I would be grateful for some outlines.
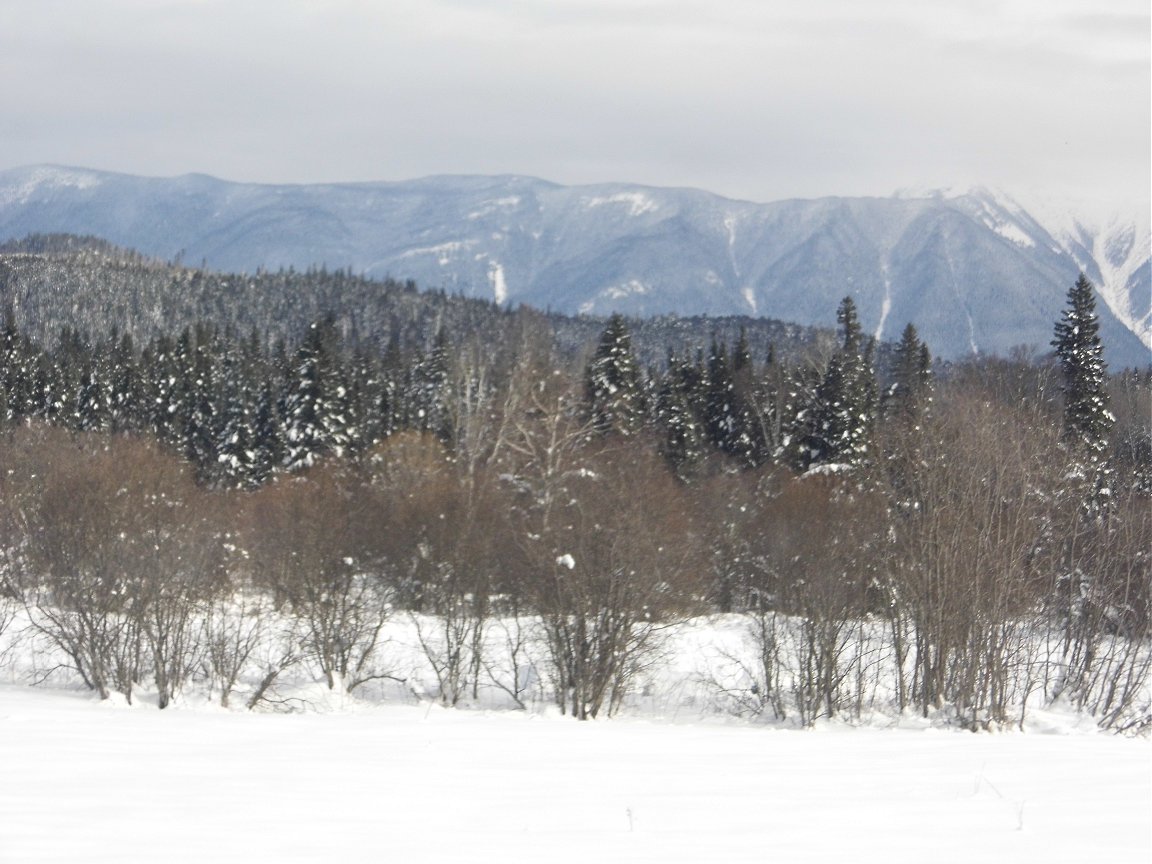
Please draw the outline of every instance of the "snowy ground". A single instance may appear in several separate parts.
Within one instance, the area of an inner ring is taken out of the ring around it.
[[[85,693],[0,682],[0,862],[444,861],[873,862],[1109,862],[1152,861],[1152,744],[1094,732],[1053,714],[1047,731],[977,734],[937,729],[820,727],[809,732],[730,722],[616,720],[580,723],[545,712],[450,710],[422,705],[348,703],[323,713],[263,714],[194,707],[167,710],[97,701]]]

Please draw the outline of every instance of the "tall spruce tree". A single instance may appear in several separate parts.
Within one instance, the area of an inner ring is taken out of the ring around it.
[[[0,417],[0,426],[18,420],[25,414],[26,395],[29,383],[28,363],[29,355],[16,322],[13,307],[9,305],[5,307],[3,327],[0,331]]]
[[[706,429],[711,443],[716,449],[726,452],[734,451],[739,432],[732,369],[726,344],[718,342],[714,334],[709,351],[705,376],[705,415]]]
[[[852,297],[845,297],[839,306],[837,318],[842,334],[841,347],[833,356],[816,391],[814,403],[808,412],[809,431],[806,437],[804,465],[806,469],[826,465],[838,465],[853,469],[863,466],[869,458],[876,408],[876,384],[872,361],[873,347],[871,340],[865,343]]]
[[[1081,273],[1067,295],[1067,306],[1055,327],[1055,337],[1052,342],[1059,362],[1063,380],[1064,410],[1063,440],[1094,463],[1101,461],[1106,450],[1108,435],[1114,421],[1110,412],[1106,381],[1107,373],[1099,331],[1093,284]]]
[[[613,314],[608,322],[586,371],[586,393],[592,421],[597,431],[605,433],[610,431],[625,435],[639,431],[643,418],[642,394],[639,368],[632,351],[630,334],[622,315]]]
[[[450,376],[450,353],[448,336],[445,330],[440,327],[428,351],[417,359],[410,371],[410,383],[406,400],[408,404],[410,415],[409,422],[412,427],[431,433],[446,441],[450,436],[450,423],[448,415],[448,387]]]
[[[921,497],[918,483],[924,434],[923,425],[932,401],[931,355],[926,344],[921,341],[913,324],[908,323],[896,348],[891,369],[892,380],[884,395],[882,408],[884,421],[883,458],[894,506],[912,513],[919,505]]]
[[[1110,469],[1107,461],[1108,439],[1114,420],[1109,408],[1106,365],[1103,359],[1103,347],[1100,338],[1093,285],[1082,272],[1067,294],[1067,305],[1055,327],[1055,337],[1052,342],[1061,369],[1064,404],[1062,439],[1069,452],[1070,463],[1068,475],[1081,483],[1081,505],[1089,517],[1099,516],[1105,509],[1111,497]]]
[[[691,403],[691,390],[692,384],[691,366],[670,353],[666,370],[657,394],[656,403],[657,420],[663,431],[661,442],[661,451],[675,473],[682,479],[688,479],[703,458],[706,443],[705,433],[694,412]]]
[[[333,316],[312,324],[304,341],[296,353],[283,399],[282,417],[283,421],[284,467],[293,470],[309,467],[322,455],[331,452],[341,455],[348,442],[348,426],[344,400],[347,394],[343,379],[340,336]]]
[[[1066,621],[1065,652],[1090,641],[1093,616],[1092,609],[1101,599],[1097,587],[1101,572],[1092,555],[1107,555],[1108,515],[1112,498],[1107,438],[1115,420],[1109,410],[1106,373],[1092,284],[1082,272],[1067,294],[1067,305],[1055,327],[1055,337],[1052,342],[1061,370],[1064,401],[1062,440],[1068,456],[1068,469],[1065,473],[1065,493],[1072,496],[1069,502],[1078,508],[1082,530],[1070,531],[1064,538],[1057,601]],[[1083,668],[1079,673],[1072,667],[1067,684],[1074,689],[1083,684]]]
[[[932,374],[931,367],[931,355],[926,344],[921,341],[913,324],[908,323],[896,348],[892,368],[892,382],[884,394],[884,413],[903,426],[914,428],[918,425],[931,399]]]

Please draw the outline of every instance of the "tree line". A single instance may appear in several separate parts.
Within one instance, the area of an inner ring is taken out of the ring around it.
[[[246,702],[259,704],[285,669],[305,663],[333,689],[353,689],[386,675],[378,645],[389,619],[409,614],[446,704],[494,686],[524,704],[523,664],[534,663],[560,708],[584,719],[615,710],[656,655],[661,632],[684,617],[725,611],[746,618],[750,651],[719,690],[736,710],[801,720],[862,715],[884,697],[898,710],[949,711],[970,728],[1014,722],[1036,698],[1069,700],[1113,729],[1148,727],[1149,380],[1146,372],[1108,376],[1100,358],[1090,284],[1081,279],[1055,329],[1056,364],[981,357],[940,374],[911,324],[878,374],[876,345],[862,333],[850,296],[838,309],[839,336],[823,353],[753,356],[746,338],[669,350],[662,365],[640,363],[627,321],[614,315],[582,359],[560,351],[542,318],[520,313],[496,341],[442,328],[426,343],[361,344],[331,317],[314,322],[295,346],[201,325],[136,346],[123,334],[92,341],[70,330],[49,348],[21,332],[14,315],[6,316],[0,352],[3,590],[35,629],[94,690],[126,693],[150,679],[166,704],[190,679],[210,680],[225,701],[247,669]]]

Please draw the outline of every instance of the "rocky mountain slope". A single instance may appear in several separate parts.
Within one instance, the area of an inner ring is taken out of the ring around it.
[[[985,190],[872,198],[832,198],[759,204],[722,198],[702,191],[615,184],[567,187],[532,178],[447,176],[395,183],[278,186],[231,183],[196,174],[160,180],[48,165],[0,172],[0,240],[41,232],[89,233],[154,256],[231,271],[326,266],[378,277],[390,276],[510,304],[523,303],[570,313],[764,315],[805,324],[829,325],[840,297],[853,295],[867,330],[890,339],[912,320],[937,356],[956,358],[976,351],[1003,353],[1024,344],[1045,352],[1068,289],[1081,269],[1099,286],[1102,335],[1113,367],[1148,363],[1152,337],[1148,215],[1139,213],[1098,220],[1072,210],[1027,208],[1009,197]]]

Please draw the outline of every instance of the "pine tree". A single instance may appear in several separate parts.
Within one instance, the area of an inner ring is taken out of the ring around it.
[[[749,432],[752,444],[752,465],[760,465],[771,460],[782,462],[788,461],[788,446],[794,417],[790,409],[793,371],[777,360],[774,347],[770,345],[766,353],[765,364],[757,375],[751,365],[737,375],[737,392],[747,392],[746,403],[748,412]]]
[[[586,393],[592,421],[597,431],[604,433],[612,431],[626,436],[639,431],[643,416],[642,394],[639,369],[631,347],[631,337],[623,317],[615,313],[610,318],[600,338],[596,351],[586,370]]]
[[[144,390],[139,367],[131,335],[126,333],[109,349],[110,363],[110,422],[112,431],[140,431],[146,427],[146,415]]]
[[[21,336],[16,323],[13,307],[9,305],[5,307],[3,327],[0,331],[0,426],[6,426],[18,420],[22,413],[21,409],[24,368]]]
[[[670,354],[667,369],[657,395],[657,421],[662,429],[661,452],[676,474],[683,479],[690,477],[694,468],[704,458],[705,436],[691,405],[690,390],[692,383],[688,365]]]
[[[79,427],[78,414],[83,364],[89,352],[76,331],[66,326],[61,333],[53,361],[49,385],[46,389],[44,400],[45,417],[51,422],[74,429]]]
[[[77,428],[83,431],[108,431],[111,420],[111,350],[117,338],[114,333],[110,341],[86,345],[85,356],[81,363],[80,381],[75,415]]]
[[[709,350],[705,381],[705,426],[710,441],[716,449],[729,453],[734,452],[739,434],[735,395],[731,365],[726,344],[718,343],[714,335]]]
[[[1073,646],[1091,643],[1094,615],[1090,610],[1101,601],[1098,585],[1100,572],[1082,544],[1096,532],[1103,542],[1096,552],[1106,554],[1108,532],[1114,527],[1104,517],[1109,514],[1112,496],[1110,470],[1107,460],[1108,439],[1114,420],[1109,410],[1106,373],[1092,284],[1082,272],[1067,294],[1067,305],[1055,327],[1053,346],[1060,365],[1064,403],[1062,441],[1069,458],[1065,489],[1078,511],[1080,529],[1063,538],[1064,547],[1059,578],[1060,590],[1057,601],[1066,621],[1065,650],[1074,654]],[[1067,685],[1073,689],[1082,685],[1087,664],[1077,670],[1074,664],[1069,670]]]
[[[921,341],[913,324],[908,323],[896,348],[892,369],[892,382],[884,394],[884,413],[905,427],[914,428],[918,425],[931,400],[931,385],[932,381],[931,356],[926,344]]]
[[[411,371],[409,392],[407,400],[411,413],[410,422],[413,427],[434,434],[447,442],[450,424],[447,414],[450,354],[446,330],[440,328],[429,351],[418,359]]]
[[[398,337],[394,336],[390,338],[378,371],[379,379],[376,389],[376,401],[372,412],[376,418],[377,435],[380,440],[386,439],[400,429],[404,421],[406,409],[404,401],[405,364]]]
[[[385,438],[383,409],[384,404],[383,377],[380,358],[361,345],[353,354],[345,369],[349,394],[347,403],[353,426],[358,432],[350,442],[351,449],[355,452],[369,450]]]
[[[832,358],[816,391],[814,403],[805,415],[810,427],[805,442],[804,465],[805,469],[825,465],[836,465],[854,468],[864,466],[870,455],[872,431],[875,421],[877,394],[872,360],[873,346],[871,340],[864,342],[854,303],[850,297],[845,297],[836,313],[842,332],[842,346]]]
[[[712,340],[704,381],[704,424],[712,445],[723,453],[735,457],[746,466],[755,464],[758,448],[749,402],[751,394],[753,372],[745,333],[743,329],[735,350],[730,359],[726,344]]]
[[[256,359],[249,354],[238,352],[236,344],[228,344],[223,347],[219,360],[216,381],[219,403],[219,411],[216,421],[215,437],[217,450],[216,463],[211,473],[215,482],[231,487],[243,488],[257,486],[257,454],[255,445],[256,379],[250,372],[250,363]]]
[[[180,453],[186,455],[192,450],[188,435],[192,421],[197,394],[196,343],[192,328],[185,327],[176,342],[169,347],[164,341],[159,342],[156,353],[156,371],[160,375],[156,390],[156,418],[162,439]]]
[[[1095,307],[1094,287],[1082,272],[1067,296],[1068,305],[1055,327],[1055,337],[1051,344],[1055,348],[1063,379],[1064,411],[1063,441],[1095,467],[1102,463],[1108,444],[1108,438],[1114,419],[1109,410],[1105,363]]]
[[[198,476],[205,481],[213,479],[220,457],[220,428],[223,411],[223,399],[219,355],[223,346],[217,338],[215,328],[211,325],[201,322],[194,329],[191,356],[186,358],[190,364],[185,368],[183,430],[182,441],[184,456],[197,468]]]
[[[310,466],[324,453],[334,451],[339,454],[347,443],[345,435],[345,416],[342,403],[345,392],[340,368],[339,341],[334,318],[328,318],[311,326],[306,339],[296,353],[282,411],[284,425],[285,467],[293,470]]]
[[[921,341],[913,324],[908,323],[896,348],[891,370],[892,382],[884,394],[883,405],[884,424],[883,457],[893,503],[900,510],[913,513],[922,499],[917,482],[920,469],[923,444],[923,424],[932,402],[931,356],[926,344]]]

